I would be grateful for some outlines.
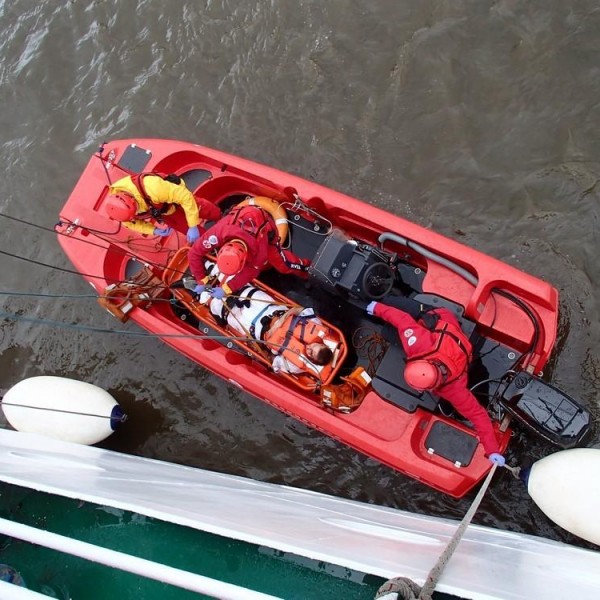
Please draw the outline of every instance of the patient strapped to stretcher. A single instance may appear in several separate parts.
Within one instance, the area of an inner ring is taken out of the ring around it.
[[[237,333],[263,342],[273,355],[272,367],[274,371],[293,374],[310,373],[324,381],[331,372],[339,344],[336,333],[319,319],[311,308],[293,307],[283,304],[261,289],[249,285],[240,290],[238,299],[226,303],[217,299],[212,300],[210,306],[211,313],[224,322]]]
[[[343,366],[348,350],[342,331],[337,327],[316,317],[311,309],[306,309],[257,280],[241,289],[238,294],[221,299],[213,297],[207,285],[201,294],[194,293],[197,282],[185,276],[188,266],[187,255],[188,247],[183,247],[175,254],[162,279],[169,288],[180,306],[198,320],[200,330],[205,334],[212,330],[223,333],[214,337],[223,338],[227,349],[237,346],[249,361],[255,361],[278,373],[282,380],[306,392],[319,393],[323,406],[345,412],[353,409],[360,403],[356,393],[341,394],[348,385],[354,388],[364,388],[368,383],[364,369],[360,368],[361,373],[353,373],[346,377],[340,376],[341,385],[334,382]],[[345,402],[348,395],[352,395],[352,403]],[[211,272],[216,281],[220,281],[215,272]],[[358,379],[355,386],[352,378],[356,375]]]

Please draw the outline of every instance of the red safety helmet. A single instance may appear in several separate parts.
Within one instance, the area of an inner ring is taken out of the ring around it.
[[[118,221],[129,221],[133,219],[137,211],[137,204],[134,198],[129,194],[122,192],[118,192],[118,193],[108,196],[104,204],[105,210],[108,216],[112,219]]]
[[[242,240],[234,239],[224,244],[218,251],[216,261],[220,272],[225,275],[230,276],[237,274],[242,270],[245,264],[247,256],[247,249],[246,245]]]
[[[434,389],[443,383],[443,377],[440,368],[428,360],[414,360],[407,363],[404,372],[404,376],[406,383],[416,390],[430,390]]]

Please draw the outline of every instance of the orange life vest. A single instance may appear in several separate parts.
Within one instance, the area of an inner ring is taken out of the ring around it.
[[[433,350],[410,356],[409,361],[425,359],[432,362],[444,365],[448,372],[445,377],[444,384],[448,383],[458,378],[467,371],[468,366],[471,356],[472,347],[467,337],[460,327],[450,322],[440,319],[436,325],[432,332],[437,335],[437,341]],[[421,319],[419,323],[428,326]]]
[[[274,352],[304,371],[318,375],[320,379],[325,380],[332,367],[331,365],[316,365],[309,360],[305,353],[306,345],[317,342],[326,344],[333,350],[337,345],[337,341],[332,339],[330,331],[328,327],[318,322],[312,317],[299,316],[300,308],[290,309],[285,315],[275,321],[263,338],[269,343]]]

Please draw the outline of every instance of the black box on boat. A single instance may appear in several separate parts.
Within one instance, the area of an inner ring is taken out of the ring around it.
[[[317,251],[309,270],[310,276],[329,289],[338,291],[342,290],[362,299],[369,300],[381,299],[391,291],[394,283],[394,272],[380,252],[369,246],[350,239],[342,232],[335,229],[323,242]]]
[[[584,439],[590,428],[590,414],[573,399],[554,387],[528,373],[523,372],[516,375],[506,388],[499,399],[501,404],[506,410],[544,438],[562,448],[570,448],[577,445]]]

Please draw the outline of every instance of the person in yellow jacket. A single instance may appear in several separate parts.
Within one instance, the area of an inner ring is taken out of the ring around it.
[[[110,218],[120,222],[129,229],[144,234],[165,236],[170,234],[173,228],[182,230],[184,214],[187,227],[187,241],[191,244],[200,237],[199,223],[201,219],[211,221],[220,218],[222,212],[216,205],[202,198],[196,198],[186,186],[182,179],[174,175],[163,176],[156,173],[144,173],[137,175],[123,177],[111,185],[103,207]],[[181,207],[183,215],[176,208]]]

